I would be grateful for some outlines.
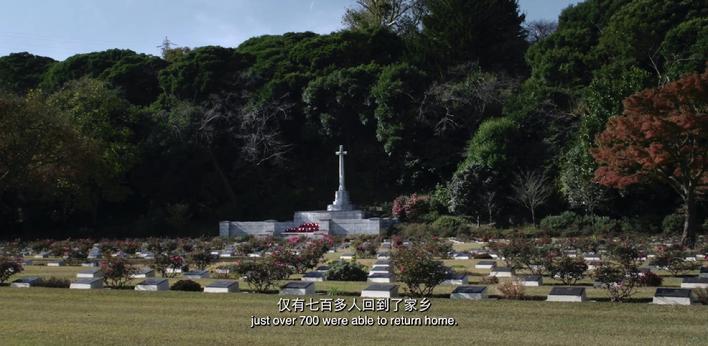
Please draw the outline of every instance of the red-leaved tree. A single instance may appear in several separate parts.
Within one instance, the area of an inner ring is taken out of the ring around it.
[[[685,219],[682,240],[683,244],[692,247],[695,243],[697,223],[697,207],[708,188],[708,156],[708,70],[701,74],[692,74],[658,88],[645,90],[624,99],[624,114],[610,118],[605,129],[596,139],[597,148],[591,152],[599,166],[595,173],[595,180],[602,185],[620,188],[646,181],[662,181],[670,185],[682,198],[685,208]]]

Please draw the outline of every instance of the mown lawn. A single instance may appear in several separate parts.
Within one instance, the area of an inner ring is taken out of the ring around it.
[[[455,317],[458,327],[264,327],[250,328],[251,316],[297,316],[302,313],[277,313],[278,295],[239,293],[225,295],[212,295],[194,292],[140,292],[121,290],[82,291],[46,288],[16,289],[0,286],[0,345],[29,344],[150,344],[317,345],[390,345],[531,344],[545,345],[586,344],[618,345],[625,344],[708,344],[708,308],[704,306],[658,306],[647,304],[614,304],[601,302],[575,303],[550,303],[539,301],[455,301],[447,299],[434,299],[427,315]],[[424,314],[400,312],[386,316],[420,316]],[[325,316],[353,317],[363,313],[330,314]],[[373,316],[381,313],[366,313]]]

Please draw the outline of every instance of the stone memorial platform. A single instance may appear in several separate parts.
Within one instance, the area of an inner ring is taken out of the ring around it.
[[[335,193],[335,200],[327,206],[326,210],[308,211],[295,211],[292,221],[277,221],[273,220],[259,221],[222,221],[219,225],[219,234],[223,237],[238,237],[247,235],[260,236],[285,236],[292,235],[314,237],[329,235],[357,235],[361,234],[372,235],[378,235],[398,221],[392,218],[366,218],[362,210],[356,210],[349,198],[349,192],[345,189],[344,166],[344,157],[347,153],[340,144],[340,149],[336,153],[339,157],[339,185]]]

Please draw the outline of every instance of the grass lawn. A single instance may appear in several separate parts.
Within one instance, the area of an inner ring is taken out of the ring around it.
[[[278,295],[241,293],[218,295],[190,292],[140,292],[120,290],[82,291],[46,288],[16,289],[0,286],[0,344],[179,344],[288,345],[312,344],[316,345],[423,344],[453,345],[470,344],[599,344],[608,345],[631,344],[708,344],[708,308],[704,306],[658,306],[647,304],[615,304],[599,302],[580,303],[550,303],[538,301],[454,301],[447,299],[433,299],[431,310],[425,313],[366,313],[370,315],[421,317],[425,315],[454,317],[459,325],[452,327],[323,327],[250,327],[251,316],[297,316],[303,313],[277,313]],[[323,316],[353,317],[363,313],[327,314]]]

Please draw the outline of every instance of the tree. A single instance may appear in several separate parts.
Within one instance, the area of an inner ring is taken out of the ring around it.
[[[544,173],[540,173],[536,171],[523,171],[515,175],[514,182],[511,187],[514,193],[513,199],[529,210],[531,214],[532,224],[536,225],[535,221],[536,209],[547,201],[553,190],[552,190]]]
[[[519,12],[517,0],[478,0],[474,1],[462,0],[425,0],[426,12],[422,19],[423,33],[433,50],[431,55],[435,56],[438,64],[443,63],[451,65],[478,61],[481,66],[486,69],[500,69],[514,72],[523,66],[523,53],[527,45],[524,39],[526,35],[521,25],[524,20],[524,15]]]
[[[419,22],[423,8],[421,0],[356,0],[357,8],[348,8],[345,12],[342,21],[349,29],[356,30],[364,30],[378,28],[383,28],[398,33],[408,30],[415,30]]]
[[[25,93],[29,90],[37,87],[41,80],[42,76],[55,62],[52,58],[37,56],[25,52],[13,53],[6,56],[0,57],[0,90],[21,94]]]
[[[532,21],[526,24],[525,28],[527,32],[527,39],[530,43],[534,43],[542,40],[549,36],[558,29],[558,23],[554,21],[544,20],[535,20],[537,21]]]
[[[597,138],[597,148],[592,153],[599,166],[595,173],[595,180],[603,185],[618,188],[623,188],[646,181],[660,181],[668,184],[680,195],[685,207],[685,219],[682,239],[682,243],[691,247],[695,245],[697,221],[697,206],[708,188],[708,155],[708,102],[708,70],[702,74],[693,74],[659,88],[644,90],[625,99],[623,113],[610,119],[605,129]]]
[[[489,225],[493,223],[497,207],[497,195],[499,188],[498,173],[493,170],[477,164],[473,164],[455,173],[448,186],[450,196],[448,206],[450,212],[457,214],[464,214],[477,217],[478,223],[482,215],[487,216]]]

